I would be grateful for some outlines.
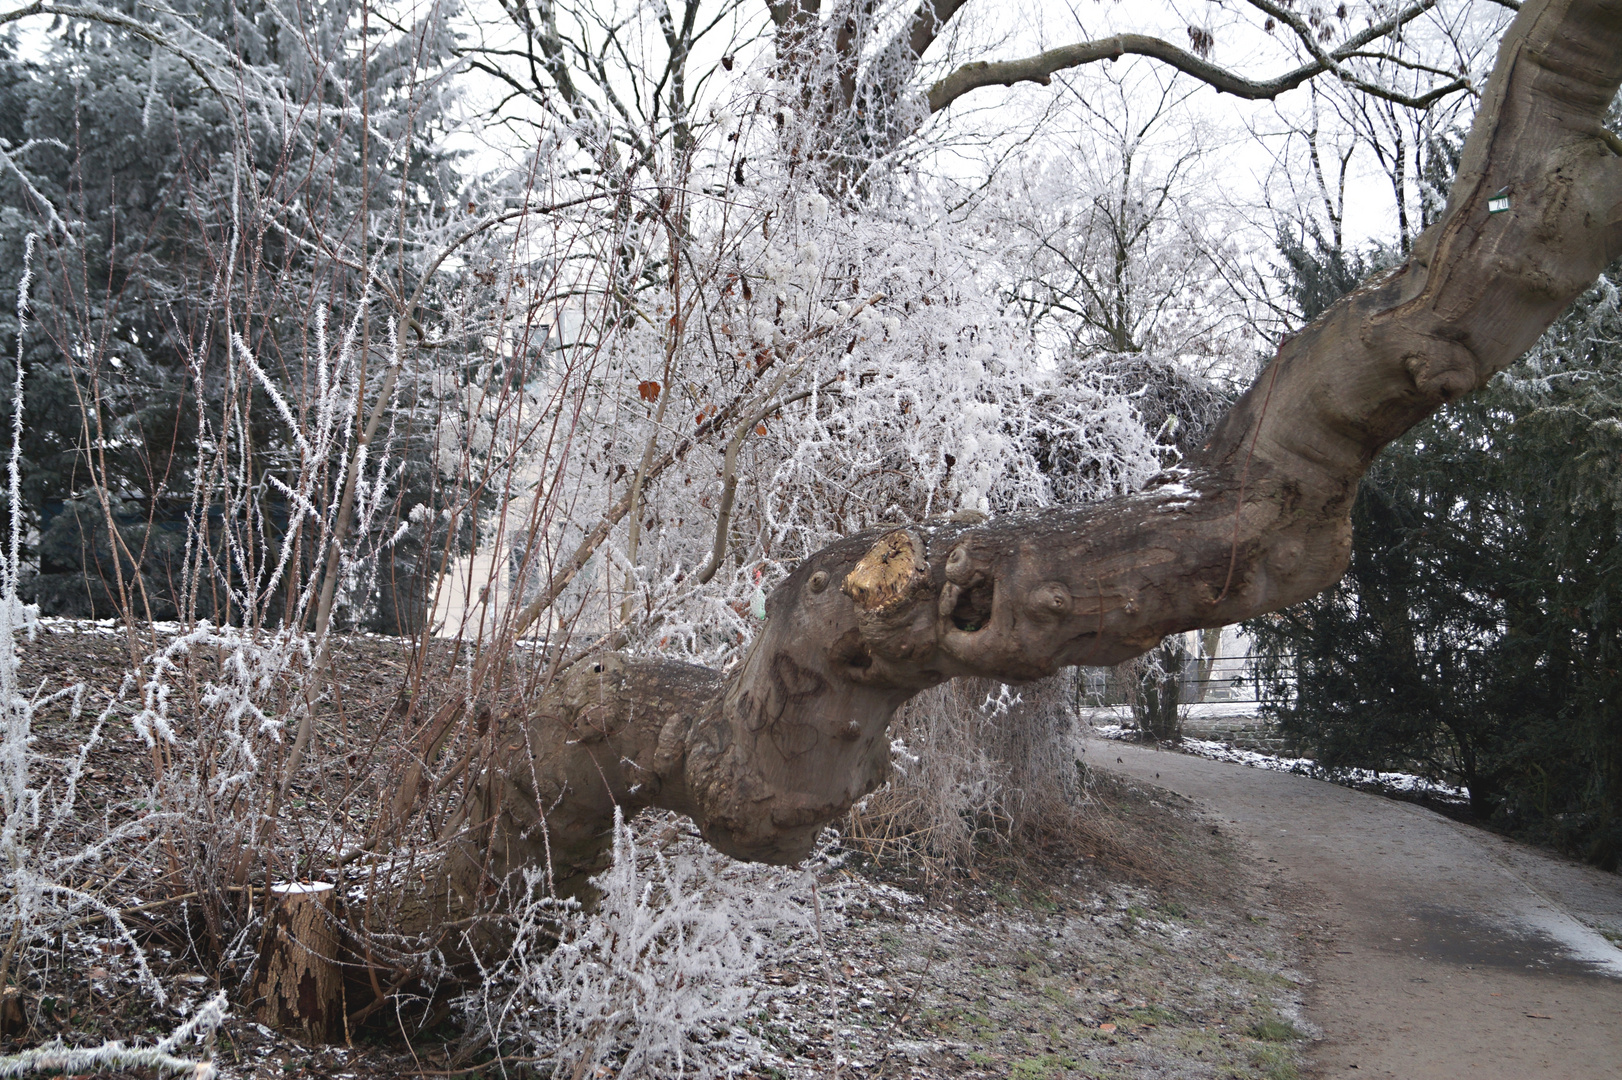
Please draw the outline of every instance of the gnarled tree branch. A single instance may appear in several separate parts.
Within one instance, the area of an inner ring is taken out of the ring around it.
[[[922,0],[911,18],[907,29],[909,50],[914,60],[921,58],[949,22],[965,4],[968,0]]]
[[[1251,80],[1154,36],[1127,34],[1055,48],[1036,55],[1008,61],[979,61],[961,66],[932,86],[927,97],[931,113],[940,111],[971,91],[986,86],[1032,82],[1046,86],[1057,72],[1127,55],[1152,57],[1223,92],[1250,100],[1272,99],[1327,71],[1339,71],[1339,64],[1370,43],[1388,35],[1435,6],[1438,0],[1421,0],[1348,39],[1336,49],[1316,55],[1313,60],[1271,80]],[[1470,86],[1463,76],[1414,97],[1355,78],[1347,80],[1360,90],[1410,107],[1423,108],[1446,95]]]

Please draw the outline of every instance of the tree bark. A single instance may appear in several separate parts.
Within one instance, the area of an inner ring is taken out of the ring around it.
[[[259,999],[258,1016],[265,1025],[306,1042],[323,1043],[341,1041],[345,1036],[344,997],[334,910],[335,888],[329,883],[275,885],[270,891],[273,905],[263,936],[254,981],[254,997]]]
[[[1002,517],[980,525],[926,524],[845,538],[807,559],[770,595],[767,621],[741,664],[729,674],[659,660],[609,656],[576,666],[526,715],[508,717],[458,819],[443,894],[416,919],[423,927],[476,912],[523,866],[550,866],[563,892],[580,884],[610,843],[613,808],[664,807],[691,815],[709,844],[737,858],[789,864],[805,856],[821,828],[885,780],[890,715],[909,696],[953,677],[1035,680],[1069,665],[1112,665],[1142,654],[1168,633],[1225,625],[1305,599],[1335,582],[1348,564],[1351,504],[1361,477],[1379,449],[1448,401],[1478,388],[1521,354],[1622,249],[1622,167],[1601,124],[1622,77],[1622,0],[1550,0],[1527,4],[1505,36],[1442,221],[1419,238],[1407,263],[1354,292],[1280,347],[1276,356],[1186,466],[1160,475],[1143,494],[1093,505]],[[1511,210],[1489,214],[1486,200],[1505,188]]]

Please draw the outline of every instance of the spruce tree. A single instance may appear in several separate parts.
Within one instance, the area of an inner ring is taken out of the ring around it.
[[[1453,404],[1391,445],[1366,476],[1354,505],[1352,563],[1342,582],[1311,600],[1247,624],[1264,653],[1263,684],[1271,713],[1326,766],[1410,771],[1465,786],[1477,816],[1512,831],[1555,843],[1610,868],[1622,853],[1622,423],[1622,319],[1615,266],[1523,359],[1474,396]],[[1329,275],[1301,276],[1303,287]]]
[[[253,475],[299,466],[297,439],[262,388],[231,371],[234,332],[254,354],[279,394],[295,403],[308,393],[311,324],[321,311],[337,324],[362,293],[361,274],[328,256],[333,247],[429,208],[454,203],[459,177],[431,142],[442,129],[444,94],[421,88],[426,74],[448,57],[448,37],[440,26],[421,36],[370,34],[366,69],[359,63],[358,5],[342,1],[300,6],[206,1],[187,5],[183,25],[154,24],[214,66],[202,66],[125,28],[92,21],[57,24],[38,56],[0,45],[0,137],[17,168],[0,171],[0,290],[13,297],[23,270],[25,237],[36,236],[25,365],[24,503],[37,572],[26,588],[46,613],[173,618],[185,608],[202,617],[240,619],[216,588],[179,596],[187,538],[223,548],[232,529],[246,530],[270,555],[286,540],[288,514],[271,489],[255,506],[194,505],[198,469],[208,468],[198,432],[236,422],[251,449]],[[423,562],[433,544],[409,536],[392,547],[350,610],[381,630],[420,621]],[[432,499],[431,428],[398,424],[389,451],[401,459],[399,508]],[[9,404],[17,318],[0,304],[0,399]],[[357,103],[368,102],[372,139],[357,138]],[[221,556],[218,573],[237,585],[249,571]],[[414,253],[401,252],[395,274],[409,284]],[[409,415],[412,387],[400,400]]]

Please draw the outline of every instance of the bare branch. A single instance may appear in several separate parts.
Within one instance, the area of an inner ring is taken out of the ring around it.
[[[714,541],[710,557],[697,576],[698,584],[707,584],[715,575],[725,554],[736,489],[736,467],[738,454],[749,433],[759,423],[785,403],[775,397],[792,377],[796,376],[806,366],[803,362],[790,366],[785,364],[771,386],[757,397],[744,411],[742,422],[738,424],[726,448],[723,471],[723,488]],[[862,302],[850,311],[843,321],[846,326],[863,310],[883,300],[883,294],[876,294]],[[827,334],[833,327],[819,327],[804,339],[796,348]]]
[[[345,466],[338,515],[324,551],[324,575],[318,597],[315,632],[318,645],[312,685],[321,685],[330,662],[331,646],[330,624],[342,559],[342,548],[354,515],[357,485],[368,450],[380,427],[406,356],[408,332],[415,323],[415,313],[436,273],[448,258],[470,241],[499,224],[531,214],[546,214],[606,196],[595,193],[552,205],[525,206],[488,216],[466,227],[441,248],[426,269],[396,320],[391,364],[385,372],[366,423]],[[279,797],[285,799],[306,751],[312,729],[314,712],[305,702],[279,792]],[[365,269],[368,279],[382,281],[376,262]]]
[[[1382,61],[1411,70],[1449,79],[1458,78],[1458,72],[1408,59],[1389,52],[1372,50],[1361,50],[1349,55],[1353,57]],[[1473,86],[1470,91],[1474,93]]]
[[[914,58],[921,57],[948,23],[965,4],[967,0],[923,0],[913,15],[908,35],[909,45]]]
[[[1033,56],[1007,61],[980,61],[961,66],[931,87],[928,96],[930,112],[939,112],[970,91],[987,86],[1032,82],[1046,86],[1056,72],[1129,54],[1154,58],[1221,91],[1249,100],[1270,100],[1330,70],[1362,91],[1409,107],[1423,108],[1446,95],[1470,86],[1464,76],[1419,96],[1409,96],[1362,80],[1340,68],[1339,62],[1433,8],[1439,0],[1423,0],[1355,35],[1332,52],[1321,52],[1312,61],[1278,77],[1257,82],[1205,60],[1161,38],[1129,33],[1055,48]],[[1256,0],[1258,6],[1271,11],[1269,0]]]

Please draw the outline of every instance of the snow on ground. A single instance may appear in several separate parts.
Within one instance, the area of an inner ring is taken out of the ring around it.
[[[1254,701],[1206,701],[1182,705],[1180,709],[1186,721],[1219,720],[1243,720],[1252,719],[1256,716],[1257,706]],[[1097,706],[1078,709],[1077,716],[1084,725],[1091,725],[1096,729],[1114,726],[1133,728],[1131,707],[1124,705],[1111,706]]]
[[[1411,773],[1378,771],[1358,768],[1327,769],[1310,758],[1275,755],[1239,748],[1224,742],[1186,737],[1177,745],[1181,750],[1201,757],[1275,771],[1288,772],[1360,789],[1374,789],[1391,794],[1421,794],[1449,801],[1466,801],[1469,795],[1466,788],[1435,781]],[[1092,726],[1091,733],[1098,738],[1137,742],[1140,733],[1136,727],[1117,724]]]

